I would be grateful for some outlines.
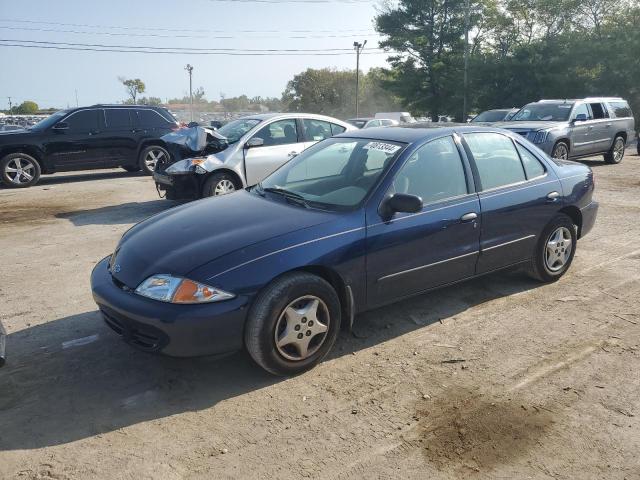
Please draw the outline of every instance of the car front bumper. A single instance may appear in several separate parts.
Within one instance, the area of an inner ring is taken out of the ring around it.
[[[580,232],[580,238],[584,237],[584,236],[590,232],[593,227],[595,223],[599,206],[598,202],[592,201],[591,203],[581,209],[582,217],[582,226]]]
[[[188,173],[176,175],[168,175],[163,172],[153,172],[153,178],[158,188],[158,189],[170,192],[167,196],[171,199],[196,199],[200,197],[200,183],[198,178],[195,173]]]
[[[186,357],[229,353],[243,348],[243,338],[244,324],[248,307],[248,298],[241,296],[223,302],[195,305],[177,305],[149,299],[122,288],[115,283],[108,269],[109,256],[97,264],[91,274],[91,286],[94,299],[107,325],[131,345],[143,351],[163,353],[171,356]]]

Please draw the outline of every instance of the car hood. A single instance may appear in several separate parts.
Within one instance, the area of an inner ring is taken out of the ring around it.
[[[566,122],[537,121],[514,121],[512,122],[502,122],[494,123],[492,126],[496,128],[502,128],[514,131],[526,131],[548,129],[567,126]]]
[[[16,141],[20,141],[24,138],[30,137],[34,136],[36,132],[31,130],[23,129],[18,129],[20,130],[0,131],[0,144],[16,143]]]
[[[229,195],[204,199],[177,207],[151,217],[131,228],[123,237],[112,259],[112,275],[120,282],[131,288],[135,288],[144,280],[154,274],[171,274],[184,277],[196,268],[233,252],[270,239],[333,220],[337,217],[336,213],[308,209],[290,204],[283,200],[264,198],[256,194],[245,191],[239,191]]]

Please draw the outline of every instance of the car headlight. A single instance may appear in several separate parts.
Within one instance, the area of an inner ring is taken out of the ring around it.
[[[235,297],[235,295],[213,287],[181,277],[178,277],[167,274],[157,274],[150,277],[145,280],[136,288],[135,293],[156,300],[169,303],[186,304],[208,303],[221,301],[230,299]]]
[[[528,135],[528,139],[532,142],[536,144],[540,144],[545,142],[550,131],[546,130],[540,130],[542,131],[538,131],[530,132]]]
[[[207,160],[205,156],[201,158],[194,158],[182,160],[176,162],[168,167],[165,172],[174,174],[185,173],[191,172],[198,168]]]

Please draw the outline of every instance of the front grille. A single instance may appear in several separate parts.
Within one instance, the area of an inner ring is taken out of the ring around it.
[[[154,327],[140,323],[125,317],[106,307],[101,307],[100,310],[103,316],[105,322],[113,331],[124,339],[128,343],[143,351],[154,352],[158,351],[165,347],[169,342],[168,336],[160,330]]]

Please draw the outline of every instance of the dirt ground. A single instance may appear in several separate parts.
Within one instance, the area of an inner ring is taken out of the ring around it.
[[[602,206],[593,232],[580,241],[572,270],[557,284],[542,286],[516,272],[490,276],[426,295],[359,316],[353,334],[342,333],[330,358],[312,371],[295,378],[278,379],[260,371],[243,352],[224,358],[174,359],[140,353],[122,343],[98,316],[89,289],[89,275],[94,263],[111,252],[122,233],[135,222],[176,204],[158,198],[150,178],[118,171],[45,176],[39,186],[26,190],[0,190],[0,318],[8,330],[8,363],[0,372],[0,479],[148,479],[302,478],[431,479],[640,479],[640,158],[630,152],[619,166],[587,161],[596,174],[596,197]]]

